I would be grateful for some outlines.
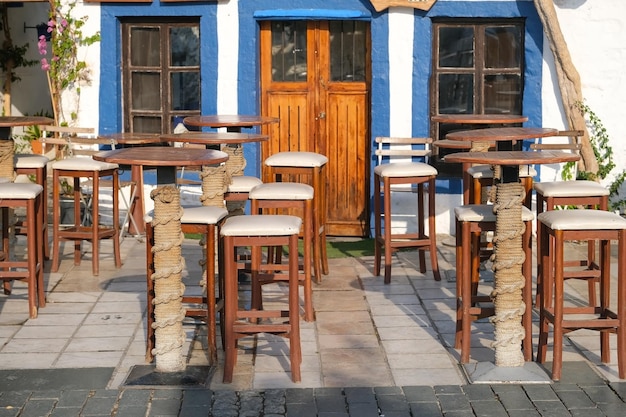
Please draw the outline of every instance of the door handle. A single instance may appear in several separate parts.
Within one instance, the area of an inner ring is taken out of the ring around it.
[[[325,119],[326,115],[326,113],[324,112],[320,112],[318,115],[318,119]]]

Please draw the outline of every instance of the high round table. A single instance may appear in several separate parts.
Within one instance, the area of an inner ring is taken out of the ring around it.
[[[523,223],[522,218],[523,187],[515,176],[519,174],[519,165],[546,164],[575,161],[579,159],[578,154],[559,151],[494,151],[492,152],[468,152],[448,154],[445,158],[445,162],[459,163],[500,165],[509,169],[509,175],[503,175],[502,182],[496,184],[496,197],[494,205],[496,216],[496,229],[494,239],[494,270],[495,284],[492,296],[494,300],[495,316],[493,320],[495,328],[494,334],[495,362],[496,368],[524,367],[525,361],[521,349],[521,342],[525,334],[525,326],[530,326],[531,322],[522,324],[522,317],[525,306],[523,302],[522,290],[528,297],[532,290],[528,288],[524,289],[524,278],[522,274],[522,266],[524,262],[524,252],[522,246]],[[519,140],[522,133],[518,131],[515,137]],[[535,130],[528,130],[529,139]]]
[[[157,168],[157,188],[150,194],[155,203],[153,220],[154,228],[154,273],[151,278],[155,281],[154,289],[155,293],[155,356],[157,372],[180,372],[185,370],[185,362],[182,349],[185,339],[182,322],[184,315],[182,300],[184,289],[181,278],[181,274],[184,268],[181,246],[184,237],[181,227],[182,208],[180,202],[180,193],[176,185],[176,172],[179,167],[197,166],[221,164],[228,159],[228,155],[222,151],[190,148],[156,147],[149,146],[117,149],[98,153],[92,157],[96,160],[132,166],[151,166]]]
[[[221,169],[218,167],[212,168],[212,172],[205,172],[203,169],[202,178],[203,194],[201,198],[203,205],[224,206],[224,201],[223,197],[232,181],[232,176],[239,176],[243,175],[246,164],[243,151],[243,143],[249,143],[267,141],[270,136],[251,133],[229,132],[185,132],[177,134],[166,134],[161,136],[162,140],[168,142],[179,142],[199,145],[203,145],[207,148],[217,146],[230,156],[220,173],[216,171]],[[243,213],[242,202],[233,202],[233,207],[229,207],[229,211]],[[206,177],[210,177],[211,181],[205,181]],[[217,179],[219,175],[222,175],[222,180]]]
[[[189,126],[219,128],[225,128],[230,132],[241,132],[242,128],[249,128],[277,123],[281,120],[275,117],[252,115],[205,115],[203,116],[189,116],[183,119],[184,124]]]
[[[130,216],[134,219],[130,223],[128,232],[134,235],[146,233],[143,219],[145,213],[144,194],[143,165],[131,165],[131,179],[137,188],[137,192],[135,194],[134,201],[130,201],[129,205],[132,209]],[[99,135],[99,138],[111,140],[112,146],[116,145],[131,146],[140,146],[153,145],[161,143],[160,134],[132,132],[123,132],[119,133]]]
[[[499,127],[497,128],[487,128],[457,131],[449,133],[446,137],[447,141],[466,142],[473,143],[470,152],[476,152],[481,149],[486,152],[495,142],[496,150],[521,150],[521,140],[553,136],[559,131],[557,129],[547,128],[519,127]],[[463,200],[464,204],[470,204],[470,187],[471,179],[467,171],[472,164],[468,162],[463,164]],[[517,181],[519,175],[519,171],[513,173],[511,166],[503,167],[503,174],[512,180]],[[443,159],[450,161],[447,157]]]

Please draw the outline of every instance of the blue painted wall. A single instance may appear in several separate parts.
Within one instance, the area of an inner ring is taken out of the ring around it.
[[[388,43],[388,16],[386,12],[376,13],[368,0],[239,0],[239,30],[238,107],[241,114],[259,114],[258,19],[274,15],[280,18],[304,16],[313,19],[339,18],[349,13],[371,22],[372,50],[372,75],[371,144],[374,137],[389,135],[389,75],[388,58],[390,53]],[[414,45],[414,75],[412,96],[413,120],[413,136],[429,136],[429,114],[428,89],[431,55],[431,19],[436,17],[501,18],[522,17],[526,19],[526,66],[523,111],[529,118],[528,126],[541,126],[541,103],[542,51],[542,28],[532,1],[471,2],[439,1],[427,12],[415,10]],[[122,131],[121,86],[120,65],[121,59],[120,19],[132,16],[196,16],[200,17],[202,54],[202,113],[212,114],[217,112],[217,28],[216,19],[217,3],[160,3],[156,1],[150,4],[103,4],[101,19],[101,74],[99,112],[101,134]],[[259,146],[246,147],[247,175],[259,175]],[[438,191],[460,193],[460,180],[443,180],[438,182]]]

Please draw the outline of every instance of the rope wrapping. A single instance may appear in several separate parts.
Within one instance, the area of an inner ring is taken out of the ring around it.
[[[496,229],[494,239],[494,255],[492,256],[495,285],[491,295],[494,300],[495,314],[491,320],[495,327],[493,347],[495,348],[495,366],[515,367],[524,366],[524,359],[521,349],[521,343],[524,337],[524,329],[522,325],[522,316],[525,310],[522,293],[525,284],[522,269],[525,258],[522,246],[522,238],[525,228],[522,219],[522,203],[524,196],[524,187],[519,183],[501,183],[496,185],[496,202],[493,209],[496,214]]]
[[[200,203],[204,206],[224,207],[224,195],[226,192],[226,179],[227,173],[225,165],[220,165],[216,166],[203,166],[200,175],[202,182],[202,194],[200,197]]]
[[[227,173],[230,177],[228,178],[230,183],[230,179],[234,176],[240,176],[244,175],[244,170],[247,164],[243,153],[243,147],[239,144],[225,144],[222,150],[230,156],[225,163]],[[226,206],[230,215],[244,215],[246,201],[227,201]]]
[[[185,369],[182,348],[185,339],[185,335],[182,325],[182,318],[186,315],[181,302],[185,287],[182,283],[182,272],[184,268],[184,262],[182,256],[182,242],[184,237],[181,231],[181,220],[182,213],[179,190],[174,186],[167,185],[159,187],[151,192],[150,196],[154,201],[154,264],[155,273],[153,274],[155,298],[154,303],[156,345],[153,351],[156,358],[156,370],[160,372],[179,372]]]

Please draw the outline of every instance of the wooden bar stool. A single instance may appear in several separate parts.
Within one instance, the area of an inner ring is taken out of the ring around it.
[[[43,272],[44,267],[43,248],[41,244],[43,229],[43,187],[37,184],[29,183],[0,183],[0,206],[2,214],[2,244],[4,256],[0,262],[0,280],[4,281],[4,290],[7,295],[11,293],[10,280],[21,280],[26,282],[28,287],[28,301],[30,318],[37,318],[39,307],[45,307],[44,277]],[[26,260],[15,260],[11,250],[9,230],[9,209],[22,208],[26,210],[25,226],[26,242]]]
[[[211,364],[217,364],[217,337],[216,333],[217,313],[223,310],[223,279],[216,284],[215,256],[217,239],[221,224],[228,214],[227,209],[213,206],[197,206],[199,207],[184,208],[181,220],[182,233],[197,233],[205,235],[205,262],[206,280],[204,284],[206,293],[201,295],[187,295],[183,294],[182,303],[187,304],[185,316],[205,321],[207,327],[209,360]],[[149,213],[145,218],[147,275],[147,334],[146,361],[151,362],[153,358],[153,350],[155,346],[154,311],[155,297],[153,276],[154,272],[154,256],[153,251],[154,237],[153,218]],[[223,319],[219,323],[223,325]]]
[[[249,194],[252,189],[258,185],[263,184],[262,180],[256,177],[252,176],[233,176],[232,181],[228,186],[224,195],[224,199],[228,207],[228,202],[233,201],[247,201],[249,198]]]
[[[264,176],[264,182],[278,182],[287,181],[310,184],[314,190],[314,248],[313,257],[316,271],[320,271],[326,276],[329,272],[326,245],[326,226],[327,210],[326,187],[327,178],[326,169],[328,158],[324,155],[313,152],[288,152],[277,153],[268,157],[264,162],[265,171]],[[316,274],[316,280],[320,281],[321,276]]]
[[[540,328],[537,360],[541,363],[545,362],[546,356],[549,325],[553,325],[553,356],[552,379],[557,381],[561,379],[563,340],[564,334],[580,329],[596,330],[600,332],[601,362],[606,363],[610,362],[609,333],[617,333],[617,350],[618,374],[621,379],[626,378],[626,220],[617,214],[600,210],[574,209],[570,210],[555,210],[542,213],[537,218],[541,228],[542,248],[538,255],[541,259],[543,281],[540,311]],[[582,305],[578,303],[566,303],[564,294],[565,242],[574,240],[599,240],[600,292],[600,306]],[[617,291],[616,304],[611,308],[611,273],[610,244],[612,239],[618,241],[617,258]]]
[[[60,245],[62,240],[74,241],[74,264],[79,266],[81,259],[81,243],[84,239],[92,243],[92,271],[94,276],[99,274],[99,245],[101,239],[112,239],[114,251],[115,264],[116,268],[121,268],[119,213],[118,197],[119,193],[118,165],[110,163],[96,161],[87,157],[74,157],[57,161],[52,164],[53,174],[53,219],[52,272],[57,272],[60,264]],[[60,223],[60,201],[61,193],[60,186],[61,178],[69,178],[73,180],[74,209],[74,225],[69,227],[62,227]],[[112,177],[112,226],[99,225],[100,218],[99,209],[100,181],[107,177]],[[94,202],[91,215],[92,220],[91,225],[81,225],[80,207],[82,199],[80,178],[91,178],[92,196]]]
[[[301,378],[300,368],[302,357],[300,341],[299,308],[298,236],[303,222],[299,217],[288,215],[252,215],[229,217],[223,224],[220,232],[223,261],[220,265],[225,285],[224,329],[225,359],[223,382],[228,383],[232,382],[234,369],[237,359],[237,340],[248,335],[263,333],[277,334],[289,338],[289,352],[291,367],[291,377],[294,382],[299,382]],[[266,274],[276,274],[276,264],[262,263],[262,246],[288,246],[289,254],[288,307],[274,310],[247,310],[239,308],[238,283],[238,270],[242,267],[237,260],[237,248],[242,247],[252,247],[251,271],[253,282]]]
[[[43,237],[42,242],[44,250],[44,259],[50,259],[50,246],[48,230],[48,207],[47,166],[50,161],[48,157],[42,155],[32,154],[15,154],[14,158],[15,164],[15,171],[16,175],[25,175],[34,177],[35,183],[43,186],[43,195],[45,196],[42,200],[43,208]],[[25,224],[19,224],[17,231],[19,235]]]
[[[542,182],[534,184],[537,202],[536,208],[538,216],[545,211],[550,211],[560,206],[573,206],[591,209],[608,210],[609,190],[604,186],[594,181],[582,180]],[[564,271],[564,279],[584,279],[588,281],[589,302],[591,306],[597,306],[596,288],[600,275],[599,268],[595,259],[595,241],[590,239],[587,243],[587,255],[586,259],[570,260],[566,261],[566,267],[578,267]],[[541,263],[537,264],[537,291],[535,305],[539,307],[541,303],[542,269]],[[541,237],[542,229],[537,223],[537,253],[540,253],[542,241]]]
[[[302,236],[303,242],[303,263],[301,269],[300,281],[304,289],[304,317],[306,321],[314,321],[314,313],[312,293],[311,272],[313,237],[313,210],[314,188],[306,184],[283,182],[267,183],[256,186],[250,191],[251,209],[251,214],[293,214],[301,217],[303,226]],[[262,305],[261,291],[260,287],[254,287],[252,291],[252,306],[261,309]],[[289,279],[285,274],[269,275],[267,280],[260,280],[259,285],[273,282],[277,279]],[[320,270],[316,270],[315,274],[317,282],[321,282]]]
[[[490,231],[495,231],[496,219],[492,205],[465,205],[455,208],[456,228],[456,291],[457,307],[455,349],[461,349],[460,363],[469,363],[471,343],[471,325],[474,320],[492,316],[495,312],[491,296],[478,294],[481,241],[481,234]],[[531,362],[533,353],[532,346],[532,223],[534,215],[527,207],[522,208],[522,219],[525,224],[525,230],[522,236],[525,258],[523,262],[522,270],[525,280],[525,286],[523,290],[523,297],[526,308],[522,319],[525,332],[523,343],[524,359]]]
[[[420,259],[420,272],[426,272],[424,251],[429,251],[434,280],[440,281],[440,276],[437,258],[435,223],[435,181],[438,171],[433,167],[425,163],[417,162],[395,162],[382,164],[375,167],[374,172],[374,211],[375,233],[375,254],[374,273],[379,277],[381,268],[381,258],[384,247],[384,283],[389,284],[391,280],[391,256],[393,251],[402,248],[418,248]],[[416,187],[417,205],[416,217],[418,228],[417,233],[392,233],[391,186],[399,184],[407,184]],[[426,234],[425,225],[428,221],[428,234]],[[428,206],[428,215],[425,210],[426,199]],[[381,197],[383,201],[381,210]]]

